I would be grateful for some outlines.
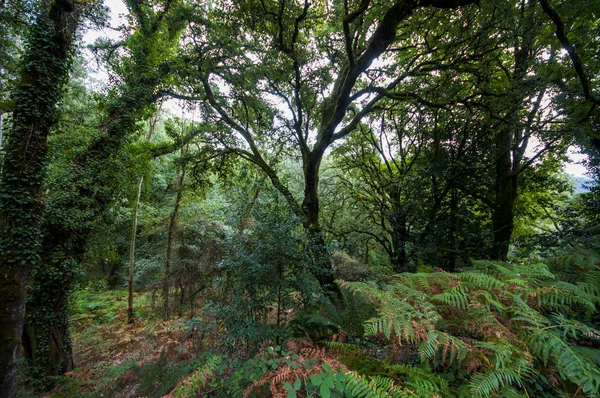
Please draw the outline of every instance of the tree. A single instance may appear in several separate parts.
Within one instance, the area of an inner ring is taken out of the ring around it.
[[[3,303],[0,313],[0,322],[3,326],[0,338],[0,390],[3,396],[10,397],[14,396],[17,361],[25,313],[25,303],[30,275],[34,268],[40,265],[40,248],[41,244],[40,221],[43,209],[41,186],[45,173],[48,134],[56,119],[55,106],[59,99],[70,68],[75,36],[84,8],[68,0],[54,0],[43,4],[30,31],[21,65],[20,76],[13,93],[13,116],[12,127],[5,143],[5,155],[0,186],[0,213],[2,217],[2,231],[0,239],[0,267],[2,271],[0,282],[0,298]]]
[[[427,63],[427,54],[412,46],[407,29],[400,29],[407,20],[425,23],[435,8],[456,8],[470,4],[475,1],[397,1],[386,5],[374,4],[368,1],[339,4],[332,9],[326,4],[245,1],[238,3],[231,9],[224,5],[210,10],[201,22],[192,25],[189,50],[190,68],[182,72],[181,92],[173,94],[184,99],[204,99],[206,117],[218,124],[227,134],[214,135],[219,144],[262,169],[300,219],[311,241],[312,258],[320,271],[316,275],[323,287],[336,289],[321,231],[319,196],[319,172],[324,156],[332,144],[354,131],[365,115],[371,112],[383,98],[408,95],[400,89],[405,79],[443,66]],[[282,146],[289,145],[303,163],[304,191],[300,202],[277,175],[277,158],[286,150]],[[408,52],[401,66],[387,60],[403,49]],[[371,67],[380,57],[384,67]],[[276,102],[283,104],[285,112],[276,106]],[[232,38],[231,31],[240,32]]]
[[[46,210],[43,221],[42,261],[35,269],[30,298],[27,304],[27,325],[25,329],[24,344],[26,356],[32,361],[34,373],[49,386],[53,379],[46,377],[68,371],[74,367],[68,324],[68,299],[75,270],[85,250],[86,240],[97,219],[117,195],[117,190],[111,169],[117,170],[121,167],[116,156],[124,143],[139,131],[139,121],[149,118],[155,110],[155,106],[168,79],[174,53],[173,49],[186,22],[186,7],[175,1],[167,1],[154,8],[132,0],[127,3],[138,28],[121,44],[126,46],[128,52],[117,60],[109,57],[116,56],[114,46],[106,46],[106,54],[122,83],[114,86],[101,104],[102,116],[97,125],[97,133],[84,151],[77,155],[70,167],[65,167],[52,183],[50,194],[46,199]]]

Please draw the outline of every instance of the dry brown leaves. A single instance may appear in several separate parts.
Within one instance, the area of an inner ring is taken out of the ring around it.
[[[298,341],[289,339],[285,344],[290,353],[288,357],[290,359],[289,363],[285,362],[281,362],[277,369],[269,371],[258,380],[246,389],[244,393],[244,398],[248,397],[252,394],[259,396],[261,387],[267,384],[269,385],[270,396],[274,398],[285,398],[287,395],[287,390],[283,387],[284,382],[288,382],[292,384],[299,379],[304,382],[310,375],[324,373],[323,364],[327,365],[331,368],[343,373],[349,372],[347,367],[336,359],[333,353],[328,351],[325,347],[318,346],[313,343],[306,341]],[[309,369],[303,365],[306,360],[314,360],[313,366]],[[299,365],[295,369],[289,364]],[[299,356],[295,359],[291,359],[294,354]]]

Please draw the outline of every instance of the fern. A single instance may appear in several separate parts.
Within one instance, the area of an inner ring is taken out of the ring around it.
[[[214,355],[207,360],[203,365],[199,367],[186,378],[183,381],[181,386],[175,391],[175,396],[180,397],[190,397],[195,396],[201,392],[203,387],[207,384],[208,380],[214,375],[221,364],[222,360],[222,357],[218,355]]]
[[[376,376],[371,378],[367,377],[362,377],[353,371],[352,373],[347,374],[346,385],[344,390],[346,395],[353,398],[402,398],[411,396],[415,396],[403,390],[395,385],[392,379],[381,376]]]
[[[600,299],[599,288],[593,284],[599,280],[598,266],[582,256],[579,260],[590,271],[588,277],[582,274],[564,281],[551,272],[552,266],[544,263],[526,264],[514,264],[483,261],[474,262],[475,268],[458,273],[400,274],[389,285],[381,288],[374,284],[364,283],[346,283],[350,291],[363,293],[378,305],[378,314],[365,323],[365,334],[388,339],[394,348],[406,343],[418,346],[421,366],[432,366],[445,372],[458,371],[451,377],[468,383],[468,392],[458,393],[481,397],[498,396],[520,396],[542,389],[560,395],[569,383],[556,382],[556,378],[575,384],[582,393],[594,397],[600,389],[600,350],[579,345],[585,340],[597,345],[600,340],[600,332],[589,322],[575,317],[594,313]],[[441,394],[441,385],[426,378],[413,377],[406,372],[404,376],[404,387],[425,394]],[[358,393],[368,397],[374,390],[367,379],[354,380]],[[550,380],[544,376],[548,369],[554,369]],[[388,367],[389,373],[394,373],[393,366]]]
[[[303,335],[307,334],[316,340],[325,339],[332,334],[342,331],[346,336],[359,337],[364,334],[364,322],[375,314],[375,309],[372,303],[362,294],[353,294],[345,288],[341,288],[341,298],[334,295],[330,297],[324,297],[317,311],[307,312],[303,312],[298,315],[294,322],[297,328],[301,330]]]
[[[441,351],[443,355],[444,359],[449,356],[450,362],[452,362],[457,359],[461,361],[465,358],[468,353],[465,349],[466,345],[463,341],[458,338],[447,333],[431,329],[428,333],[428,337],[426,341],[423,342],[419,348],[419,353],[422,359],[433,359]]]
[[[427,397],[437,395],[444,397],[452,395],[447,381],[438,375],[432,373],[423,367],[417,367],[406,365],[393,365],[388,367],[388,371],[392,374],[406,376],[404,382],[405,388],[413,392],[416,396],[423,397]]]
[[[479,271],[466,271],[468,272],[463,272],[456,275],[457,278],[465,281],[470,282],[471,285],[476,288],[492,290],[493,289],[501,289],[505,287],[505,284],[493,276]]]
[[[334,342],[325,342],[325,346],[326,345],[330,348],[340,353],[362,353],[362,348],[357,345],[353,344],[333,341]]]
[[[468,308],[470,300],[468,289],[465,285],[459,285],[449,291],[432,296],[431,299],[433,301],[437,301],[457,308],[462,310],[466,310]]]
[[[505,355],[496,357],[502,361],[496,361],[496,366],[490,368],[487,372],[475,374],[471,379],[470,386],[473,395],[477,397],[486,397],[490,396],[504,388],[509,386],[514,387],[515,385],[522,387],[525,380],[530,379],[533,373],[532,363],[528,358],[522,357],[512,358],[511,362],[505,362]]]
[[[589,396],[597,397],[600,390],[600,370],[597,363],[590,359],[590,355],[581,355],[581,350],[574,347],[562,336],[555,329],[532,329],[530,337],[527,342],[533,353],[538,357],[546,364],[552,362],[556,365],[556,369],[563,378],[572,382],[581,387],[582,391]]]

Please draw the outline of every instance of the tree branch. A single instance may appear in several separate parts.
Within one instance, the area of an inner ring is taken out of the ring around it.
[[[574,46],[567,37],[565,26],[560,16],[554,7],[550,3],[548,0],[539,0],[539,2],[545,12],[553,22],[556,28],[556,36],[571,59],[582,86],[585,99],[596,105],[600,105],[600,98],[592,94],[589,77],[586,71],[582,61]]]

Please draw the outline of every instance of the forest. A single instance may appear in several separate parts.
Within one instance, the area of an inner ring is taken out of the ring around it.
[[[600,1],[591,0],[1,0],[0,9],[0,398],[63,397],[369,397],[600,397]]]

